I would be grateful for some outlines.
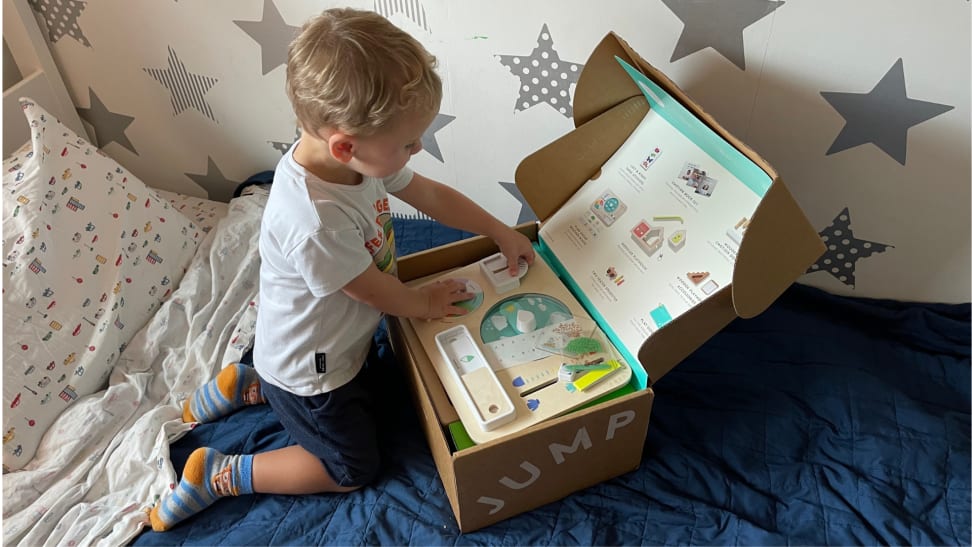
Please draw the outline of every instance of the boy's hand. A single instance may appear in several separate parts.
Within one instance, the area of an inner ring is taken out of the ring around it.
[[[426,297],[428,304],[426,313],[418,317],[425,319],[436,319],[450,315],[455,316],[467,314],[467,310],[453,304],[474,298],[475,294],[471,292],[466,292],[466,283],[453,279],[437,281],[417,289]]]
[[[511,276],[517,276],[519,272],[519,267],[518,262],[521,257],[525,259],[528,265],[532,265],[535,258],[535,253],[532,244],[528,238],[519,232],[509,227],[502,235],[495,240],[502,254],[506,257],[508,265],[508,270]]]

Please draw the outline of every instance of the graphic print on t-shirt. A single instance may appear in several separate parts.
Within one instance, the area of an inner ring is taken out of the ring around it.
[[[374,205],[376,213],[375,222],[377,226],[377,236],[365,242],[365,246],[371,254],[378,269],[384,273],[397,274],[397,264],[395,256],[395,248],[393,224],[387,197],[382,200],[376,201]]]

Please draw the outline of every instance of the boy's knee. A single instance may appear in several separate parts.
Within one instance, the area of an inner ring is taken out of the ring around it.
[[[337,481],[338,485],[347,491],[352,491],[372,483],[376,480],[380,472],[380,459],[376,453],[374,456],[357,459],[346,466],[344,475],[341,480]]]

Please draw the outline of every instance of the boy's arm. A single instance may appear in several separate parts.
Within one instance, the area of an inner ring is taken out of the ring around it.
[[[372,263],[367,269],[342,288],[343,292],[354,299],[369,305],[386,314],[401,317],[428,319],[435,319],[451,315],[463,315],[468,311],[453,304],[475,297],[473,293],[466,292],[465,283],[455,280],[442,281],[418,288],[412,288],[405,285],[394,276],[382,272]]]
[[[534,251],[529,239],[500,221],[460,192],[448,186],[415,173],[410,183],[403,189],[392,194],[438,221],[450,227],[486,236],[494,240],[507,260],[511,275],[517,275],[517,258],[524,257],[530,265],[534,259]]]

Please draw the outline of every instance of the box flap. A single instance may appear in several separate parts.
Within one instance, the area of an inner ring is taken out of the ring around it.
[[[517,171],[517,186],[540,219],[545,220],[562,206],[573,193],[597,172],[602,164],[621,146],[650,108],[643,92],[619,63],[619,58],[647,76],[712,131],[749,159],[773,181],[754,214],[741,245],[733,272],[732,301],[738,316],[746,318],[760,314],[823,253],[824,245],[773,168],[748,146],[726,130],[673,82],[630,48],[623,39],[612,32],[606,35],[590,56],[579,78],[574,97],[574,118],[576,129],[525,159]],[[772,257],[774,268],[765,268],[766,257]],[[639,112],[637,119],[628,113]]]
[[[786,290],[825,251],[825,245],[781,180],[777,178],[758,205],[740,246],[733,272],[732,295],[734,308],[740,317],[751,318],[762,312]],[[766,268],[766,259],[772,259],[773,268]]]
[[[575,127],[579,127],[619,104],[633,97],[641,97],[641,91],[628,75],[618,67],[616,56],[635,66],[637,57],[623,41],[612,32],[606,35],[590,55],[580,75],[574,91],[573,114]]]
[[[732,300],[732,288],[727,286],[699,304],[673,320],[645,340],[638,351],[638,359],[645,369],[652,385],[701,346],[716,332],[721,330],[737,317]]]
[[[592,178],[625,141],[649,111],[649,104],[635,87],[637,95],[626,100],[523,159],[516,169],[515,181],[524,198],[541,221],[546,219],[555,212],[586,182]],[[629,77],[621,70],[621,75],[630,81]],[[612,57],[611,61],[617,67],[617,63]]]

